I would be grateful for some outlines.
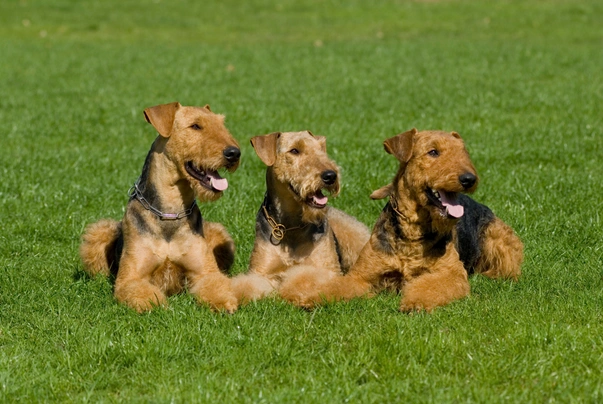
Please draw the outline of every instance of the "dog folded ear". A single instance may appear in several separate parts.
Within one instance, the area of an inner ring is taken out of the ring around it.
[[[327,151],[326,142],[326,137],[324,136],[314,136],[314,138],[318,140],[321,146],[322,151],[326,152]]]
[[[208,104],[207,103],[204,107],[205,109],[211,112],[210,105]]]
[[[153,125],[160,135],[166,138],[170,136],[176,112],[182,105],[178,102],[172,102],[174,103],[164,104],[148,108],[144,110],[144,114],[146,121]]]
[[[388,139],[384,141],[384,147],[386,152],[395,156],[400,162],[407,163],[410,159],[412,155],[413,144],[414,142],[414,137],[418,132],[416,128],[410,130]]]
[[[253,137],[250,141],[256,153],[260,158],[267,166],[271,166],[275,164],[276,158],[276,146],[277,140],[280,136],[282,132],[275,132],[267,135]]]
[[[318,136],[313,134],[310,130],[306,130],[306,132],[319,141],[322,151],[326,152],[326,137],[324,136]]]
[[[392,194],[393,190],[393,186],[392,184],[388,184],[372,192],[370,196],[371,199],[376,200],[384,199],[388,197]]]
[[[460,134],[454,131],[453,132],[452,130],[451,135],[454,137],[458,139],[461,139],[461,136],[459,135]]]

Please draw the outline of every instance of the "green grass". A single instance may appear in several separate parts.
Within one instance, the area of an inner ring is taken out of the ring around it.
[[[107,0],[102,2],[11,0],[0,5],[0,401],[117,402],[601,402],[603,398],[603,246],[602,204],[603,6],[600,1],[384,1],[374,5],[365,1],[211,1],[207,2]],[[84,225],[103,217],[121,218],[129,188],[137,177],[155,133],[142,117],[144,107],[177,100],[186,105],[205,105],[227,116],[227,126],[242,145],[242,167],[229,177],[231,187],[219,202],[201,206],[206,218],[224,223],[238,244],[234,274],[245,271],[253,242],[254,217],[264,192],[263,167],[248,143],[250,136],[277,131],[308,129],[327,136],[329,152],[343,170],[343,190],[333,204],[372,226],[383,204],[368,200],[368,193],[392,179],[397,163],[381,149],[382,140],[410,128],[456,130],[463,136],[482,178],[476,197],[515,228],[527,247],[522,279],[517,284],[472,277],[472,296],[429,314],[405,315],[397,312],[399,296],[385,293],[374,299],[335,304],[307,313],[273,298],[246,306],[233,315],[214,314],[185,294],[170,298],[170,308],[140,315],[114,302],[110,281],[85,277],[76,252]]]

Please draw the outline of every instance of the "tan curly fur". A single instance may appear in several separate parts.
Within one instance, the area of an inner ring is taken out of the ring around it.
[[[361,251],[359,258],[347,274],[327,277],[289,276],[281,287],[281,294],[298,306],[309,308],[327,301],[346,300],[362,296],[369,297],[386,288],[394,288],[402,291],[400,311],[431,310],[467,296],[470,292],[468,274],[461,261],[456,247],[458,219],[452,216],[443,204],[434,202],[438,195],[449,195],[454,199],[456,194],[473,192],[477,186],[477,174],[461,139],[456,132],[427,131],[421,132],[414,129],[384,141],[385,150],[399,159],[400,167],[392,183],[373,192],[372,199],[390,198],[373,229],[370,240]],[[474,271],[493,278],[518,279],[523,258],[523,245],[511,228],[496,217],[481,234],[481,254]]]
[[[234,242],[223,225],[203,220],[199,208],[194,203],[196,197],[201,201],[214,201],[221,197],[228,183],[217,173],[218,169],[234,171],[239,163],[240,150],[236,141],[224,125],[224,116],[212,113],[209,107],[185,107],[176,102],[148,108],[144,112],[146,120],[153,125],[159,134],[148,155],[137,185],[140,195],[131,197],[122,221],[102,220],[87,227],[82,238],[80,254],[86,272],[90,274],[116,275],[114,293],[116,299],[140,312],[148,310],[154,306],[167,304],[167,297],[186,289],[200,301],[215,310],[235,311],[238,305],[230,280],[224,273],[234,261]],[[145,206],[139,196],[143,198],[147,204],[162,212],[169,213],[168,218],[161,218]],[[176,220],[173,216],[188,209],[188,213]]]
[[[254,137],[251,142],[257,154],[267,167],[266,176],[267,192],[256,222],[256,235],[248,272],[233,278],[233,286],[240,301],[249,301],[258,299],[273,293],[279,293],[280,283],[291,273],[301,276],[305,273],[321,278],[347,271],[356,260],[361,249],[370,236],[368,227],[341,211],[326,205],[326,196],[323,191],[332,196],[339,194],[339,167],[326,155],[326,138],[304,131],[298,132],[275,133]],[[283,239],[275,238],[270,220],[283,226]]]

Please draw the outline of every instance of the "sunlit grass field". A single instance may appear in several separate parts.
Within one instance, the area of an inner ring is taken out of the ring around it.
[[[77,1],[6,0],[0,6],[0,402],[428,402],[603,402],[603,191],[603,3],[596,1],[383,1],[379,2],[306,0],[264,1]],[[474,198],[486,204],[515,229],[526,245],[523,275],[518,283],[471,278],[472,296],[429,314],[408,315],[397,312],[400,296],[385,293],[373,299],[332,304],[309,313],[273,298],[244,306],[234,315],[216,314],[184,294],[169,299],[170,307],[139,315],[114,301],[110,281],[85,276],[77,252],[84,225],[101,218],[122,218],[128,190],[138,176],[156,131],[143,120],[143,108],[176,100],[185,105],[210,105],[213,111],[225,114],[227,126],[243,147],[240,170],[228,176],[230,187],[220,201],[200,207],[207,220],[223,222],[238,244],[233,274],[245,272],[253,243],[255,215],[264,194],[264,167],[248,143],[252,136],[278,131],[308,130],[327,137],[329,155],[342,167],[342,194],[329,202],[372,226],[384,204],[367,198],[371,191],[391,180],[398,163],[383,151],[382,140],[411,128],[455,130],[463,136],[482,180]]]

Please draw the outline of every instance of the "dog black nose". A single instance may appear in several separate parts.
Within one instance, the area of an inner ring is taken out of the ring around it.
[[[326,184],[328,185],[332,185],[336,181],[337,177],[337,173],[335,171],[331,170],[327,170],[327,171],[322,172],[321,177],[322,181]]]
[[[234,163],[238,161],[240,157],[241,153],[239,148],[232,146],[226,148],[223,152],[223,154],[226,159],[229,163]]]
[[[478,178],[473,174],[468,172],[459,176],[459,180],[464,189],[468,189],[472,187],[476,182]]]

